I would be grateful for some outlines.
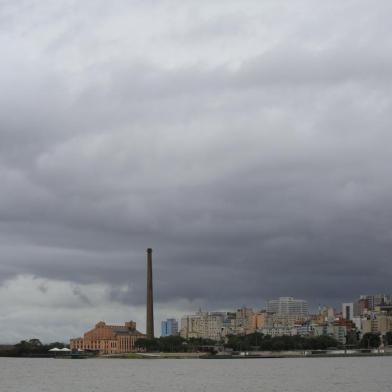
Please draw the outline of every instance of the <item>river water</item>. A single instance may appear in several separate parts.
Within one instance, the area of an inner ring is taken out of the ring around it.
[[[252,391],[266,392],[392,392],[392,357],[363,358],[245,359],[232,360],[228,359],[211,360],[195,359],[152,359],[148,360],[126,359],[26,359],[0,358],[0,392],[126,392],[130,391],[145,392],[194,391],[213,392]]]

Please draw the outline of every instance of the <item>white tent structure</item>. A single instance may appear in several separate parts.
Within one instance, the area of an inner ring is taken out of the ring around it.
[[[71,354],[71,350],[67,348],[63,347],[65,348],[60,349],[56,347],[53,348],[49,350],[49,353],[54,354],[55,354],[56,358],[58,355],[62,356]]]

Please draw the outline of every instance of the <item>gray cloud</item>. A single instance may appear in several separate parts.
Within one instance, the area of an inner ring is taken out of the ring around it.
[[[128,307],[139,313],[145,301],[145,248],[154,247],[157,306],[163,318],[166,309],[172,316],[199,308],[220,309],[244,305],[262,307],[267,299],[284,294],[308,298],[313,306],[350,299],[364,292],[390,291],[392,234],[392,182],[390,178],[391,134],[391,75],[390,2],[380,0],[375,7],[365,1],[331,2],[248,2],[210,2],[208,6],[195,2],[118,2],[110,8],[103,2],[84,2],[78,6],[69,2],[3,2],[0,6],[0,42],[4,55],[0,77],[0,280],[10,293],[20,289],[20,277],[32,276],[43,281],[29,289],[49,295],[58,283],[90,315],[78,328],[91,326],[113,304],[117,310],[106,317],[133,317],[123,311]],[[91,285],[100,285],[103,308],[92,299]],[[75,334],[75,321],[63,320],[62,333]],[[17,326],[11,308],[7,308],[5,324]],[[15,296],[15,306],[28,313],[29,307]],[[72,301],[61,304],[66,313],[76,305]],[[42,313],[58,305],[48,302]],[[8,338],[22,337],[23,329]],[[143,321],[143,310],[133,318]],[[44,329],[42,335],[54,336]]]

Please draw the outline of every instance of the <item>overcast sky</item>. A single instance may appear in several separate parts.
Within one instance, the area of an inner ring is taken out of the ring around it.
[[[198,310],[231,310],[243,305],[264,308],[266,300],[282,295],[307,299],[314,310],[320,304],[338,305],[364,293],[391,292],[392,218],[392,2],[388,0],[214,0],[204,1],[114,0],[0,0],[0,342],[12,342],[35,336],[47,341],[79,336],[101,319],[116,324],[132,318],[145,331],[146,247],[154,248],[156,326],[162,319]]]

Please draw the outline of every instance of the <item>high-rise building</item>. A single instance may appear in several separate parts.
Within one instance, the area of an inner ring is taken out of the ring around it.
[[[392,300],[391,295],[388,295],[381,293],[377,294],[371,295],[362,295],[360,296],[360,300],[366,300],[368,305],[368,309],[371,310],[375,310],[376,307],[379,306],[385,305],[392,304]]]
[[[342,306],[342,318],[348,320],[352,320],[354,316],[354,303],[343,303]]]
[[[361,298],[354,303],[354,316],[357,317],[363,316],[366,313],[370,310],[369,302],[366,298],[366,297],[361,296]]]
[[[167,319],[161,322],[161,336],[164,337],[170,336],[174,336],[178,335],[178,322],[176,319],[170,318],[172,319]]]
[[[308,305],[307,301],[299,299],[295,299],[292,297],[279,297],[281,298],[268,301],[267,306],[267,313],[274,313],[280,316],[290,315],[301,316],[308,316]]]
[[[355,317],[369,316],[373,311],[388,310],[388,309],[392,310],[392,295],[381,294],[367,295],[361,295],[359,299],[354,302],[354,307],[353,312]]]

